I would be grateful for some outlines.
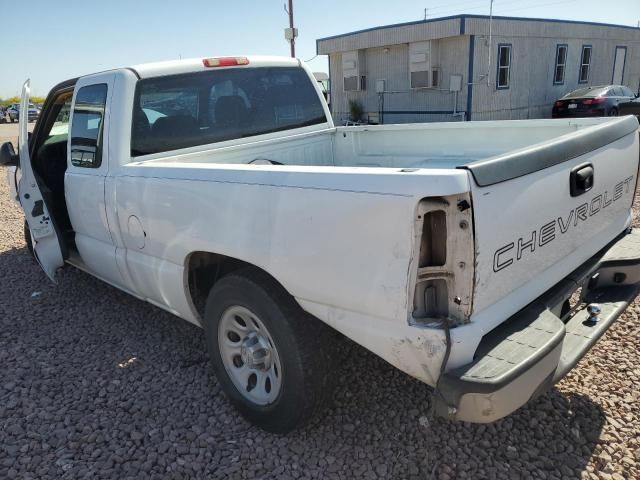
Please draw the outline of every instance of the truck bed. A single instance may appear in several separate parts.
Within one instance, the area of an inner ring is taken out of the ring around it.
[[[550,120],[346,127],[246,143],[229,144],[180,155],[162,155],[127,165],[118,181],[118,210],[126,217],[137,214],[128,207],[136,204],[151,231],[144,252],[180,265],[190,249],[214,251],[241,258],[272,273],[307,310],[419,379],[433,384],[438,372],[408,371],[399,348],[388,350],[389,339],[400,334],[399,343],[413,335],[396,328],[411,317],[415,225],[416,206],[425,198],[471,198],[475,249],[473,296],[466,308],[470,313],[452,333],[454,344],[448,365],[451,369],[469,363],[482,337],[575,269],[628,227],[638,160],[638,122],[632,117],[609,119]],[[595,166],[594,191],[576,197],[569,194],[570,171],[586,163]],[[175,239],[167,245],[153,243],[155,229],[161,237]],[[447,223],[447,239],[455,239],[457,225]],[[452,288],[460,288],[453,271],[447,273]],[[441,334],[433,333],[431,341],[437,346]],[[157,291],[155,298],[159,303],[165,294]],[[241,246],[233,238],[244,239]]]
[[[604,118],[556,120],[531,120],[443,123],[342,127],[287,136],[277,136],[247,143],[246,139],[222,142],[212,147],[198,147],[182,150],[180,155],[157,154],[145,157],[144,162],[179,163],[243,164],[259,161],[293,166],[445,169],[468,168],[480,184],[488,184],[492,176],[504,179],[504,175],[524,174],[551,165],[543,159],[552,159],[556,162],[590,151],[607,144],[637,129],[637,121],[632,117]],[[504,168],[506,164],[519,165],[520,169]]]

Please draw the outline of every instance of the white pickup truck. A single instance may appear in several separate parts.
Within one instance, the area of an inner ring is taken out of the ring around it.
[[[333,350],[328,333],[337,330],[411,376],[434,387],[436,412],[452,419],[486,423],[501,418],[547,390],[576,364],[636,296],[640,285],[640,234],[630,229],[639,162],[638,122],[635,117],[336,127],[311,71],[298,60],[272,57],[219,57],[149,64],[103,72],[63,82],[51,91],[29,141],[26,118],[20,118],[19,154],[7,143],[0,150],[2,164],[20,166],[11,178],[26,216],[25,237],[46,274],[53,279],[57,269],[68,263],[205,329],[212,365],[225,392],[243,414],[262,428],[283,433],[306,420],[331,394]],[[21,105],[26,109],[30,93],[26,82]]]

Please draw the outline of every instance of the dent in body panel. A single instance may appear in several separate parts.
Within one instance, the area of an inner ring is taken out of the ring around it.
[[[369,316],[331,306],[318,304],[307,300],[296,298],[303,309],[362,346],[379,356],[392,365],[407,374],[434,387],[440,374],[440,366],[444,358],[446,347],[446,339],[443,331],[435,329],[423,329],[409,326],[406,322],[402,325],[379,317]]]
[[[439,379],[439,369],[441,364],[444,359],[447,347],[444,335],[434,335],[435,331],[424,330],[424,333],[414,337],[408,337],[392,340],[391,352],[393,359],[392,364],[404,372],[434,387]]]

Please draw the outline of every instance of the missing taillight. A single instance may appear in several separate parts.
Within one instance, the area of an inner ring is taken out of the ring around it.
[[[474,273],[474,250],[471,199],[469,193],[444,197],[424,198],[418,205],[415,220],[415,266],[412,275],[410,297],[411,315],[410,322],[424,326],[441,325],[443,319],[452,324],[461,324],[467,322],[471,314]]]
[[[413,313],[415,318],[446,318],[449,312],[448,303],[449,304],[447,283],[445,279],[435,279],[419,282],[416,286],[416,290],[414,298],[414,311]]]
[[[443,210],[429,211],[424,215],[421,242],[420,246],[419,267],[442,266],[446,264],[447,248],[447,235],[446,214]]]

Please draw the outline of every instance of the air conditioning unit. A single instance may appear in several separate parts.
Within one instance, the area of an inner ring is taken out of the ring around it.
[[[429,70],[420,70],[418,71],[414,71],[410,72],[411,89],[417,89],[428,88],[430,87],[429,74]]]

